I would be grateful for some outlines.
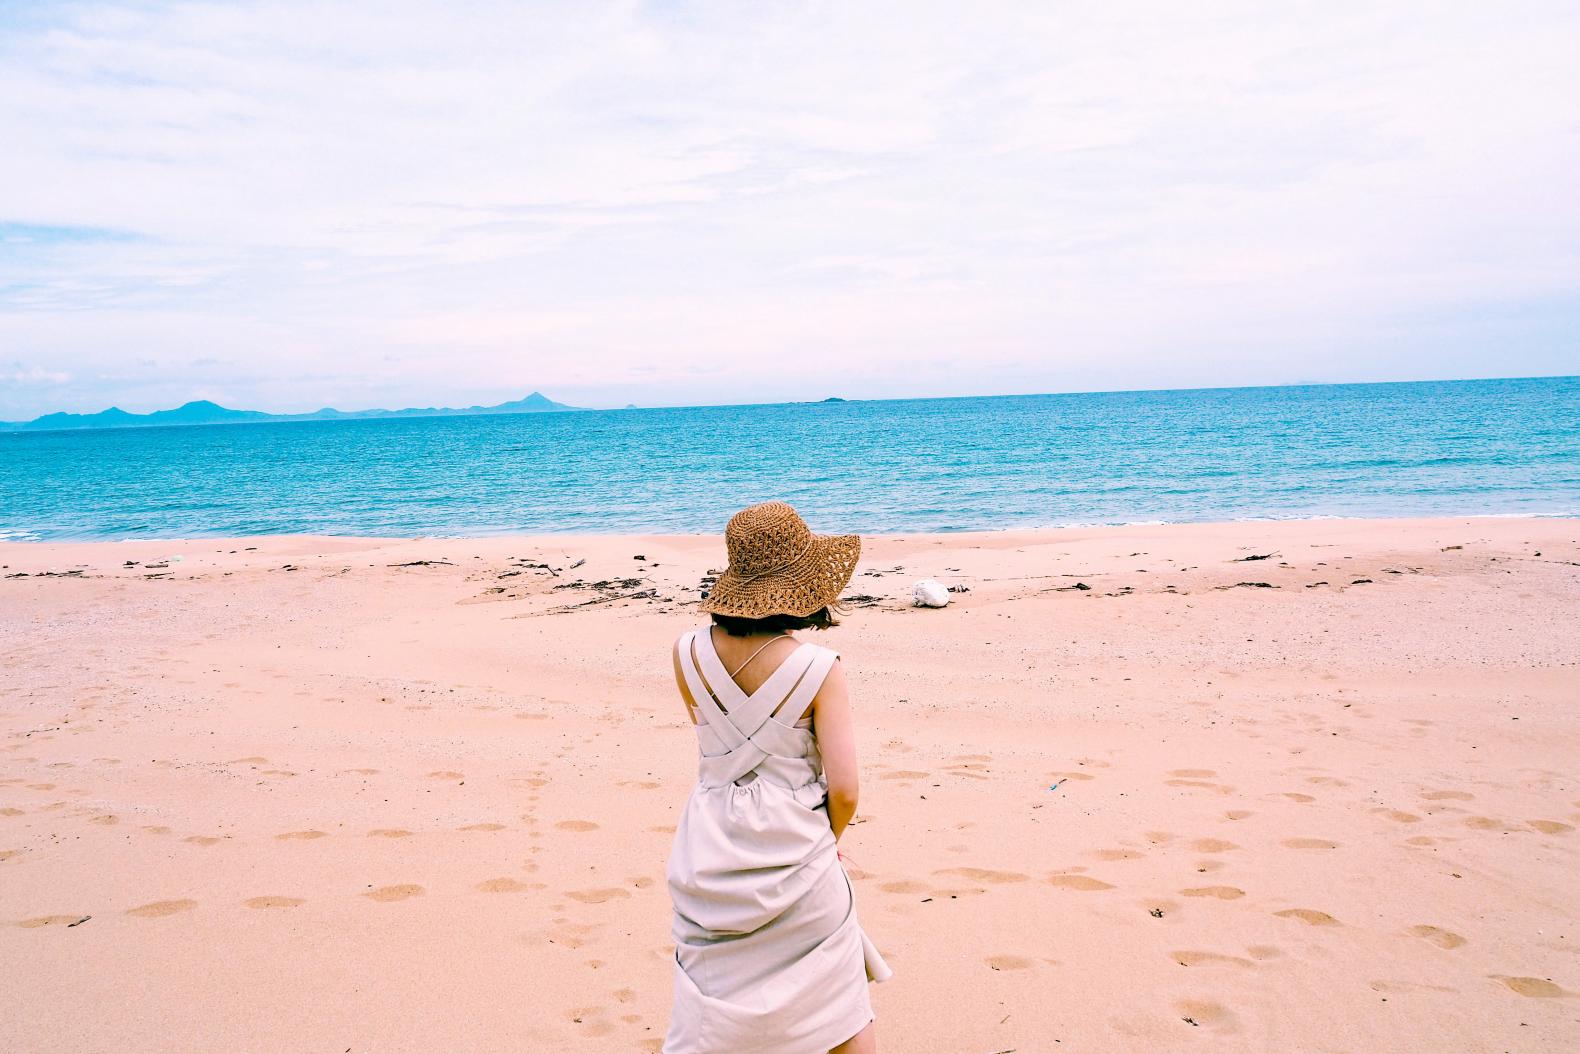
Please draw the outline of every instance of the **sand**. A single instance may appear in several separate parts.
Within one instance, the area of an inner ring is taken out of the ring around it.
[[[1580,525],[1572,519],[1253,523],[869,539],[848,621],[823,639],[844,653],[858,711],[864,780],[859,818],[844,841],[864,923],[897,973],[874,991],[882,1049],[894,1052],[1221,1051],[1559,1051],[1580,1046]],[[698,579],[724,560],[717,538],[567,537],[397,540],[296,538],[0,546],[0,1049],[23,1051],[655,1051],[664,1032],[671,982],[663,859],[694,770],[694,739],[670,681],[668,643],[694,622]],[[922,575],[970,588],[941,611],[908,608],[909,586]]]

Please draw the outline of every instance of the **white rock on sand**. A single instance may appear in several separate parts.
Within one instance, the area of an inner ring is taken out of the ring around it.
[[[925,579],[916,583],[913,589],[913,606],[919,607],[938,608],[945,607],[949,602],[950,597],[948,589],[935,579]]]

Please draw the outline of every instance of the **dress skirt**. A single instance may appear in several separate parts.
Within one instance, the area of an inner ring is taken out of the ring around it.
[[[829,866],[781,915],[751,933],[719,935],[676,913],[672,929],[675,939],[675,1003],[663,1054],[823,1054],[862,1030],[874,1017],[867,982],[886,980],[892,973],[858,924],[850,880],[832,851]]]

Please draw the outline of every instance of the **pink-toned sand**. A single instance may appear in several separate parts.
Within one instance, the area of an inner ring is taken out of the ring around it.
[[[1438,521],[1258,523],[872,539],[850,593],[867,597],[826,640],[845,654],[861,729],[864,781],[860,817],[845,841],[864,923],[897,972],[875,991],[881,1049],[897,1054],[1081,1051],[1560,1051],[1580,1048],[1580,521],[1464,518]],[[713,537],[551,538],[380,541],[314,538],[0,547],[0,1049],[8,1051],[653,1051],[664,1031],[671,983],[664,856],[694,769],[694,740],[670,681],[669,641],[694,622],[698,579],[725,559]],[[908,608],[909,587],[922,575],[970,587],[945,610]]]

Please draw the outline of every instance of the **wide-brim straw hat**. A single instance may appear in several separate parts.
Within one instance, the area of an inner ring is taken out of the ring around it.
[[[744,509],[729,520],[725,532],[729,564],[699,607],[704,612],[744,618],[763,618],[777,614],[805,616],[835,604],[854,572],[862,546],[858,535],[815,535],[792,506],[773,500]]]

